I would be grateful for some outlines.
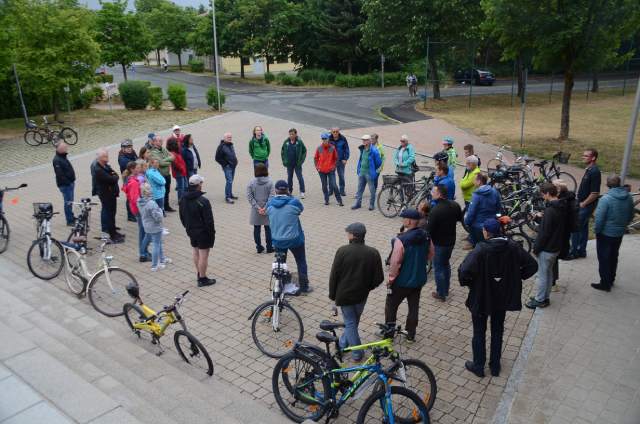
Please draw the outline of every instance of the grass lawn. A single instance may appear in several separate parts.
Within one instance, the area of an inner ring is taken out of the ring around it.
[[[608,90],[597,93],[590,93],[588,102],[584,91],[574,92],[571,107],[570,138],[567,142],[558,142],[561,111],[561,92],[554,93],[550,103],[548,93],[534,93],[527,96],[524,145],[523,152],[536,157],[549,158],[556,152],[560,150],[571,153],[571,163],[580,166],[580,155],[585,148],[594,147],[600,152],[599,165],[606,171],[619,172],[622,160],[634,97],[634,93],[627,91],[627,95],[623,97],[620,90]],[[450,97],[437,101],[429,101],[425,110],[422,102],[417,104],[416,109],[431,116],[443,119],[478,136],[487,142],[496,145],[510,145],[513,151],[519,151],[520,135],[520,105],[516,97],[512,108],[510,95],[485,95],[473,97],[471,110],[468,106],[468,96]],[[636,132],[630,167],[630,176],[640,177],[640,128]]]

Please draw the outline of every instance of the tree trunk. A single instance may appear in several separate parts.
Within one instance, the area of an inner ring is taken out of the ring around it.
[[[595,93],[599,92],[599,81],[598,74],[597,72],[593,72],[592,77],[592,83],[591,92]]]
[[[269,72],[270,72],[270,58],[267,54],[265,57],[266,63],[266,71]]]
[[[160,61],[160,50],[158,49],[156,49],[156,53],[157,65],[159,67],[161,66]]]
[[[121,65],[123,73],[124,80],[127,81],[127,74],[126,67],[125,63],[121,63]]]
[[[179,69],[182,70],[181,52],[181,49],[178,53],[178,55]]]
[[[240,56],[240,70],[241,78],[243,79],[245,78],[244,63],[245,63],[244,58],[243,56]]]
[[[57,94],[54,94],[52,103],[54,116],[54,121],[60,121],[60,116],[59,99]]]
[[[434,99],[441,99],[440,88],[439,84],[438,71],[437,63],[436,59],[433,55],[429,57],[430,73],[432,80],[432,90]]]
[[[570,124],[570,109],[572,92],[574,85],[574,75],[573,70],[565,70],[564,75],[564,86],[562,103],[561,120],[561,126],[559,138],[561,140],[568,140],[569,136]]]
[[[523,63],[521,57],[518,57],[516,61],[517,84],[517,95],[520,99],[521,98],[524,92],[524,75],[523,68],[524,70]]]
[[[351,75],[352,73],[352,64],[353,64],[351,60],[348,60],[347,63],[347,71],[348,75]]]

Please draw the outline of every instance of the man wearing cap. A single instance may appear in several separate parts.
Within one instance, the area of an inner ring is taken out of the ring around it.
[[[336,170],[338,175],[339,185],[339,192],[342,197],[346,196],[345,187],[345,167],[350,155],[349,145],[347,139],[340,132],[340,128],[336,127],[332,127],[330,134],[330,143],[336,148],[338,159],[336,163]]]
[[[278,180],[275,185],[275,189],[276,195],[268,201],[266,207],[272,238],[272,244],[276,251],[286,253],[289,249],[294,256],[297,266],[299,281],[299,288],[294,295],[310,293],[312,290],[309,286],[305,248],[305,239],[301,224],[299,217],[304,208],[300,200],[290,195],[287,182],[283,180]]]
[[[138,159],[137,155],[133,148],[133,142],[129,139],[125,139],[121,144],[121,148],[118,154],[118,162],[120,170],[121,175],[123,175],[123,187],[125,183],[126,185],[126,180],[124,178],[124,171],[126,170],[129,163]],[[125,198],[125,202],[127,213],[128,221],[132,222],[136,222],[136,218],[132,212],[128,200],[127,202]]]
[[[455,168],[457,161],[457,153],[453,145],[454,141],[452,137],[448,136],[445,136],[442,143],[443,147],[443,151],[447,154],[448,157],[447,164],[449,168],[449,176],[454,180],[454,174]]]
[[[339,163],[337,148],[330,143],[330,134],[325,132],[321,134],[322,143],[317,149],[314,156],[314,163],[321,179],[322,189],[324,195],[325,205],[329,205],[329,197],[332,192],[335,196],[339,206],[343,206],[341,194],[336,185],[336,179],[335,172],[338,161]]]
[[[374,210],[376,190],[376,181],[378,177],[378,170],[382,165],[382,160],[377,148],[371,145],[371,135],[362,135],[362,145],[359,146],[360,154],[357,166],[358,184],[358,189],[356,195],[356,202],[351,209],[358,209],[361,207],[362,199],[365,187],[368,183],[369,187],[370,198],[369,211]]]
[[[182,147],[182,143],[185,135],[181,133],[181,129],[178,125],[174,125],[172,129],[172,135],[168,137],[167,142],[167,143],[171,140],[176,140],[180,150]]]
[[[536,273],[538,266],[534,258],[523,249],[521,245],[501,235],[501,226],[497,219],[489,218],[483,222],[483,235],[486,242],[477,244],[464,260],[458,270],[460,284],[470,288],[466,304],[472,315],[473,331],[472,348],[474,360],[465,362],[466,369],[479,377],[484,377],[484,370],[486,359],[486,351],[485,342],[488,316],[491,316],[491,341],[489,366],[493,376],[499,376],[505,315],[506,311],[518,311],[522,309],[521,299],[522,281],[528,279]]]
[[[73,206],[68,202],[73,202],[74,198],[74,189],[76,177],[74,169],[67,157],[68,151],[68,145],[61,141],[56,146],[56,153],[52,162],[56,179],[56,184],[63,196],[65,217],[67,226],[72,226],[74,223]]]
[[[208,265],[209,250],[214,246],[215,238],[215,224],[211,205],[208,199],[203,196],[202,187],[204,178],[197,174],[190,176],[188,190],[179,202],[179,214],[181,222],[185,229],[193,249],[193,258],[197,273],[197,281],[198,287],[202,287],[212,285],[216,283],[216,279],[211,279],[206,276]]]
[[[169,206],[169,195],[171,183],[171,177],[170,168],[174,158],[166,148],[162,146],[162,138],[156,135],[151,143],[151,148],[149,151],[149,158],[158,160],[159,165],[158,170],[165,180],[164,209],[165,212],[174,212],[175,210]]]
[[[405,328],[408,334],[406,340],[414,342],[418,320],[419,305],[421,289],[427,282],[427,260],[433,257],[433,250],[427,232],[418,227],[421,216],[416,209],[406,209],[400,215],[403,219],[405,231],[396,237],[394,243],[390,260],[389,279],[387,284],[391,292],[387,295],[385,307],[385,323],[395,323],[398,307],[407,298],[408,310],[407,319]]]
[[[366,228],[364,224],[358,222],[348,225],[345,230],[349,244],[340,247],[336,252],[330,274],[329,289],[329,297],[336,305],[340,307],[345,325],[345,329],[340,339],[340,347],[344,348],[361,344],[358,329],[359,321],[365,307],[369,292],[379,286],[384,280],[384,275],[381,258],[378,250],[365,244]],[[351,358],[359,362],[363,356],[363,351],[354,351]]]

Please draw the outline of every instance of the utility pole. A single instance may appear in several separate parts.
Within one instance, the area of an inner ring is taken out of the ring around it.
[[[380,57],[381,59],[381,88],[384,88],[384,67],[385,59],[384,54],[381,53]]]
[[[214,65],[216,78],[217,101],[218,105],[217,110],[221,112],[221,95],[219,77],[218,56],[217,37],[216,28],[215,5],[215,0],[212,0],[212,9],[213,31],[214,55]]]
[[[21,108],[23,113],[25,124],[26,127],[27,125],[29,120],[24,102],[20,83],[15,63],[13,65],[13,70],[19,96],[21,104]]]
[[[638,79],[638,84],[632,113],[631,122],[628,131],[623,160],[621,170],[621,184],[624,184],[625,179],[628,172],[629,165],[634,137],[637,123],[639,117],[640,109],[640,76]]]

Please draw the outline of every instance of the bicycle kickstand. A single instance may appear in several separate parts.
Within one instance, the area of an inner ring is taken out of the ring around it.
[[[165,350],[161,343],[159,338],[155,340],[155,345],[156,343],[157,349],[156,356],[161,356],[165,351]]]

